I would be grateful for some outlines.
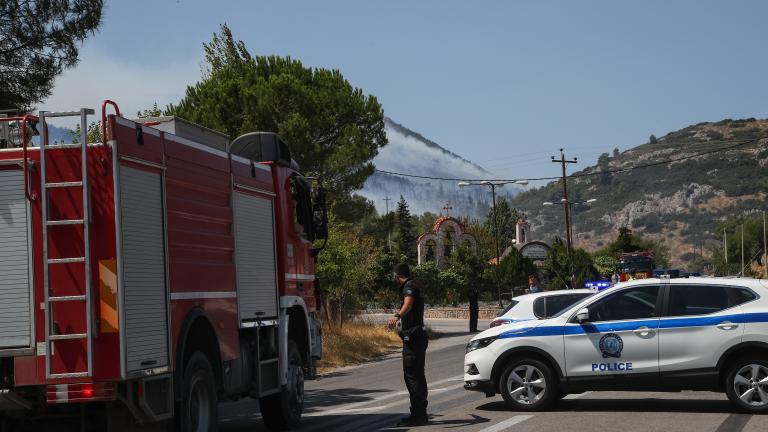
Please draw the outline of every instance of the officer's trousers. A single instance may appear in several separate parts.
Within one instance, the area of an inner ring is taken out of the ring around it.
[[[426,418],[427,412],[427,403],[428,391],[425,373],[425,363],[426,351],[428,344],[428,339],[426,333],[422,330],[417,330],[411,335],[407,341],[404,340],[403,353],[403,366],[405,383],[409,393],[410,399],[410,411],[412,417]]]
[[[469,319],[469,332],[473,332],[477,331],[478,324],[479,306],[477,302],[470,302],[469,313],[470,318]]]

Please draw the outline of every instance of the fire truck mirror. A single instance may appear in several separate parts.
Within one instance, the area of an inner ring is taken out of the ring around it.
[[[294,204],[294,220],[297,234],[310,242],[314,241],[316,238],[314,218],[314,208],[312,200],[312,192],[309,183],[302,176],[294,176],[291,181],[291,191]]]
[[[314,190],[313,205],[313,221],[315,237],[316,239],[327,240],[328,236],[328,226],[327,213],[326,196],[324,188],[319,184]]]

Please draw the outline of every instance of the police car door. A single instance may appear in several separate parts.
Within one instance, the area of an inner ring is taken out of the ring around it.
[[[627,375],[654,374],[654,378],[658,375],[659,367],[658,355],[659,351],[658,338],[660,299],[660,285],[637,285],[615,291],[588,305],[589,319],[579,323],[575,316],[569,320],[564,331],[564,343],[566,363],[566,373],[570,381],[577,381],[591,382],[593,377],[598,382],[613,375]]]
[[[668,304],[660,323],[659,339],[660,349],[660,369],[663,379],[683,379],[687,381],[697,381],[701,386],[712,385],[717,376],[716,363],[725,351],[741,342],[744,331],[743,318],[744,310],[749,302],[757,298],[754,292],[744,287],[702,284],[680,280],[669,285]]]

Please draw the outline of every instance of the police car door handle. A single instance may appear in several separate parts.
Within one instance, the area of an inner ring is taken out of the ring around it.
[[[738,327],[738,324],[729,321],[725,321],[717,325],[718,328],[724,330],[730,330],[734,329]]]
[[[654,334],[654,330],[646,326],[641,326],[633,331],[635,334],[641,337],[652,337]]]

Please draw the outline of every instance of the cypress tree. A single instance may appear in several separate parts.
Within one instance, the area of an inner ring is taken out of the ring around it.
[[[397,236],[396,243],[398,255],[401,260],[411,265],[416,265],[416,237],[414,234],[414,223],[407,203],[402,194],[396,208],[397,222]]]

